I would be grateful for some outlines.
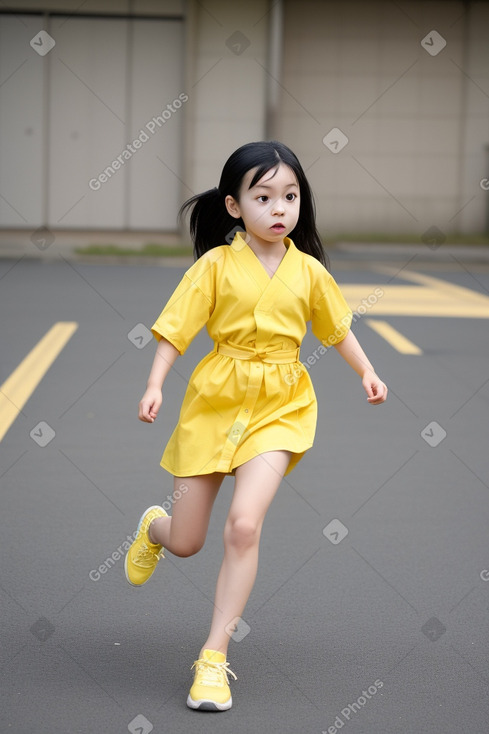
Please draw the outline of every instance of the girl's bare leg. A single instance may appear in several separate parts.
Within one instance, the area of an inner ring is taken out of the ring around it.
[[[211,513],[215,499],[225,475],[221,472],[193,477],[174,477],[174,503],[171,517],[156,518],[150,525],[150,540],[161,545],[175,555],[185,557],[197,553],[204,545]]]
[[[201,653],[206,648],[222,652],[226,655],[231,632],[229,626],[235,618],[241,616],[247,602],[256,577],[260,536],[264,518],[287,468],[290,458],[290,451],[272,451],[259,455],[237,468],[235,476],[235,488],[224,531],[224,557],[217,583],[213,617],[209,636],[202,648]]]

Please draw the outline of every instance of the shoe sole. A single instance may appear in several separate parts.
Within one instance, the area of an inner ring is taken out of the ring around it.
[[[196,701],[189,695],[187,699],[187,706],[193,710],[210,711],[224,711],[230,709],[232,705],[232,697],[226,702],[221,704],[217,702],[205,699],[201,699]]]
[[[137,527],[136,533],[136,537],[138,535],[144,519],[148,512],[154,509],[160,509],[165,512],[161,506],[155,506],[151,506],[144,511],[141,517]],[[129,584],[137,588],[141,587],[145,582],[142,584],[134,584],[129,578],[127,565],[128,563],[128,558],[129,550],[126,554],[124,562],[124,567],[126,579]],[[167,516],[167,513],[164,514]]]

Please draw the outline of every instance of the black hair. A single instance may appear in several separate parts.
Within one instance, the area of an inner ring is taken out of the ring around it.
[[[196,259],[214,247],[232,243],[233,233],[238,229],[245,229],[243,219],[230,216],[225,205],[225,197],[229,195],[239,202],[239,195],[244,175],[253,168],[257,168],[249,187],[251,188],[270,170],[283,163],[291,168],[297,179],[300,191],[300,208],[299,217],[296,225],[289,235],[298,249],[318,259],[325,267],[329,268],[328,258],[323,248],[315,222],[315,206],[312,192],[299,160],[287,146],[277,141],[259,141],[246,144],[237,149],[227,160],[222,171],[219,186],[192,197],[183,204],[179,211],[179,221],[190,208],[190,232],[194,245],[194,254]]]

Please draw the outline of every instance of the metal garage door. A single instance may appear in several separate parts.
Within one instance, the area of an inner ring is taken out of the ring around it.
[[[1,15],[0,24],[0,224],[4,227],[48,226],[54,228],[175,229],[175,214],[178,207],[181,169],[181,132],[186,96],[183,87],[183,24],[181,20],[109,18],[54,15],[46,19],[31,15]]]

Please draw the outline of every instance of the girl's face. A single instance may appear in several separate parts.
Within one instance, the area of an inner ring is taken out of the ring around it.
[[[235,218],[242,218],[247,233],[258,243],[262,244],[279,242],[294,229],[298,221],[300,206],[300,189],[295,175],[292,169],[281,162],[278,166],[266,172],[260,180],[250,189],[249,186],[257,169],[251,169],[244,177],[242,183],[238,201],[229,195],[225,199],[227,210]]]

